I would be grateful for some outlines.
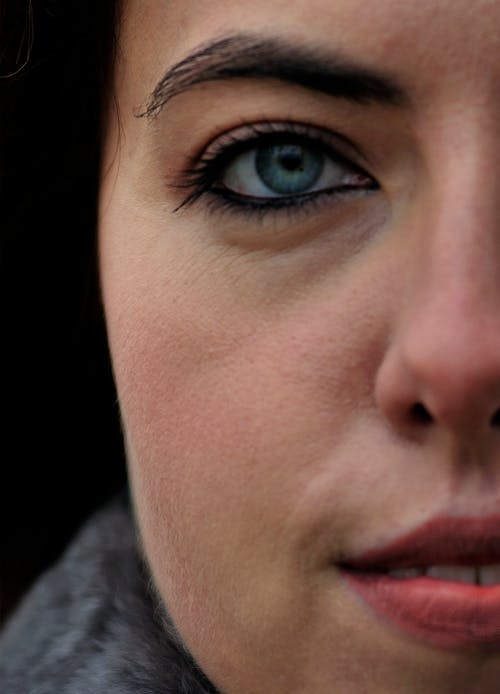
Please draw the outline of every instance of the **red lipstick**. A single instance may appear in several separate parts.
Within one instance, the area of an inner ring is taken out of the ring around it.
[[[492,650],[500,648],[500,515],[483,518],[444,517],[433,519],[406,535],[382,547],[372,549],[341,566],[342,575],[348,587],[380,617],[411,635],[439,648]],[[450,567],[469,567],[469,581],[450,580]],[[497,574],[494,565],[498,565],[498,583],[490,579]]]

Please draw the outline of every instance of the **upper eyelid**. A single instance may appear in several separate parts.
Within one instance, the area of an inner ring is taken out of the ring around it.
[[[253,141],[257,141],[259,137],[283,134],[302,137],[306,140],[316,141],[329,148],[332,154],[336,155],[348,165],[362,169],[371,167],[371,163],[368,157],[356,144],[353,140],[341,132],[313,124],[290,120],[276,121],[263,120],[256,122],[243,123],[211,138],[209,142],[200,147],[195,154],[188,158],[188,168],[193,169],[198,164],[216,159],[218,154],[225,150],[230,150],[233,145],[237,147],[249,143],[249,148]],[[247,137],[243,137],[246,132]]]

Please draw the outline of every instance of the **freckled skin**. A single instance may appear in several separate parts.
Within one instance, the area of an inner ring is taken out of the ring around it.
[[[500,653],[446,652],[410,637],[375,618],[344,584],[334,563],[396,537],[439,513],[486,514],[500,509],[500,438],[490,423],[500,404],[499,142],[500,5],[494,1],[442,0],[416,3],[309,0],[258,2],[129,0],[125,3],[115,75],[116,105],[110,108],[101,187],[99,241],[103,298],[127,447],[131,485],[138,523],[155,582],[193,656],[224,694],[442,693],[493,694],[499,689]],[[180,191],[172,186],[187,156],[194,156],[222,131],[237,127],[246,120],[292,120],[345,133],[365,153],[380,188],[373,194],[266,218],[208,208],[205,198],[177,213]],[[244,30],[338,51],[371,68],[392,73],[412,96],[405,108],[347,104],[288,85],[238,81],[202,85],[172,100],[154,125],[136,116],[165,69],[208,40]],[[430,425],[411,415],[414,404],[421,403],[430,415]]]

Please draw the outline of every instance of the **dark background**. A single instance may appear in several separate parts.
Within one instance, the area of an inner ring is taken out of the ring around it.
[[[87,515],[126,484],[117,403],[108,359],[96,271],[96,204],[103,95],[109,95],[107,79],[113,28],[113,3],[104,0],[56,1],[0,0],[0,388],[2,405],[0,415],[0,622],[4,619],[36,576],[54,561]]]

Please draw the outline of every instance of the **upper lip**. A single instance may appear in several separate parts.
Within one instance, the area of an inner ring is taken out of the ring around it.
[[[434,565],[475,566],[500,563],[500,514],[484,517],[438,517],[428,521],[414,530],[380,547],[373,548],[345,563],[344,567],[362,570],[373,570],[422,567]]]

